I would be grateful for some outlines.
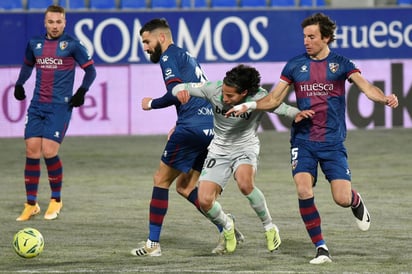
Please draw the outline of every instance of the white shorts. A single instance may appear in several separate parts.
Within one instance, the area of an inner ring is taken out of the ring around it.
[[[258,150],[243,150],[241,151],[236,151],[230,154],[226,155],[219,155],[209,152],[204,163],[201,174],[199,180],[202,181],[210,181],[215,183],[219,185],[223,190],[226,186],[232,174],[234,174],[239,166],[239,165],[243,164],[247,164],[252,165],[256,172],[257,169],[259,153]]]

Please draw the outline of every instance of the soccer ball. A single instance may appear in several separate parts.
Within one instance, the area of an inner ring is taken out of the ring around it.
[[[43,251],[44,245],[44,239],[41,233],[37,229],[31,228],[25,228],[15,233],[13,240],[13,246],[16,253],[20,256],[24,258],[32,258],[37,256]]]

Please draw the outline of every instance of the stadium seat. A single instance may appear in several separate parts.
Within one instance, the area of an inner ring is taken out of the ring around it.
[[[210,3],[211,7],[214,8],[237,8],[238,6],[237,0],[211,0]]]
[[[295,5],[295,0],[271,0],[271,7],[294,7]]]
[[[117,8],[116,1],[117,0],[90,0],[90,8],[96,10],[106,10],[115,9]]]
[[[22,0],[1,0],[0,3],[0,10],[17,10],[21,9],[22,11],[23,7]]]
[[[412,0],[398,0],[397,3],[399,6],[405,6],[412,5]]]
[[[146,0],[121,0],[120,3],[120,8],[123,9],[143,9],[147,8]]]
[[[77,10],[86,9],[89,7],[86,4],[86,0],[60,0],[58,4],[67,9]]]
[[[300,6],[305,7],[312,7],[313,5],[313,1],[311,0],[300,0]],[[325,6],[325,0],[315,0],[315,7],[321,7]]]
[[[243,7],[267,7],[267,1],[265,0],[240,0],[240,6]]]
[[[151,8],[155,8],[153,9],[160,8],[178,8],[177,1],[175,0],[151,0]]]
[[[54,4],[54,0],[27,0],[27,8],[28,10],[39,9],[45,10],[47,7]]]
[[[184,8],[207,8],[208,6],[207,0],[181,0],[181,7]]]

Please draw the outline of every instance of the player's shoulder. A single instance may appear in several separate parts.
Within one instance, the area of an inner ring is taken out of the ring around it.
[[[62,40],[70,42],[73,42],[80,43],[80,40],[76,38],[76,37],[72,35],[67,33],[63,33],[62,36],[60,36],[59,40],[62,41]]]
[[[307,54],[308,53],[303,53],[298,55],[297,55],[293,57],[288,60],[288,63],[295,63],[303,61],[310,59],[309,58]]]

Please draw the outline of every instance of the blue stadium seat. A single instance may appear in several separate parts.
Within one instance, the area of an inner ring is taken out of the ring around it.
[[[151,8],[155,8],[153,9],[160,8],[178,8],[177,1],[175,0],[151,0]]]
[[[398,0],[397,3],[399,6],[405,6],[412,5],[412,0]]]
[[[146,0],[121,0],[120,3],[120,8],[123,9],[142,9],[147,8]]]
[[[181,0],[181,7],[184,8],[207,8],[208,6],[207,0]]]
[[[300,0],[300,6],[307,7],[312,7],[313,5],[313,1],[311,0]],[[325,0],[315,0],[316,7],[322,7],[326,5]]]
[[[23,7],[22,0],[1,0],[0,3],[0,10],[17,10],[21,9],[22,11]]]
[[[96,10],[106,10],[115,9],[117,8],[116,1],[117,0],[90,0],[90,8]]]
[[[240,6],[243,7],[267,7],[267,1],[265,0],[240,0]]]
[[[210,3],[211,7],[214,8],[234,8],[238,7],[238,5],[237,0],[211,0]]]
[[[54,0],[27,0],[27,8],[28,10],[39,9],[45,10],[47,7],[54,4]]]
[[[89,8],[88,7],[85,0],[59,0],[59,5],[67,9],[78,10],[85,9]]]
[[[271,6],[274,7],[294,7],[295,5],[295,0],[271,0]]]

